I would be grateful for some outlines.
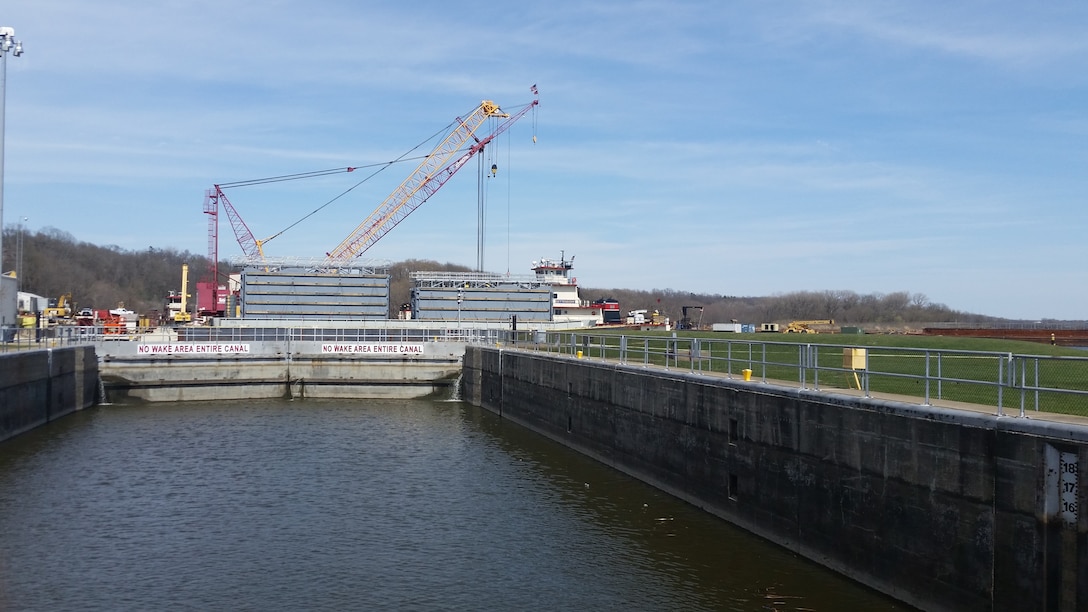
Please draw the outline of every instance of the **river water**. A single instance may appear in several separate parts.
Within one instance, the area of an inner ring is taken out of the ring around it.
[[[0,444],[0,610],[684,610],[902,610],[909,609],[639,482],[491,414],[458,401],[262,401],[257,402],[108,405],[79,413]]]

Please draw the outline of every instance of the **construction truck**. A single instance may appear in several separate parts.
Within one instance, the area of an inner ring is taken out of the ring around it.
[[[787,333],[803,333],[814,334],[819,333],[818,330],[812,328],[812,326],[821,325],[834,325],[834,321],[829,319],[830,320],[804,320],[792,321],[788,323],[784,331]]]
[[[650,311],[645,309],[634,310],[629,311],[626,320],[626,324],[630,326],[640,326],[645,329],[651,327],[660,327],[669,328],[669,319],[662,314],[657,310]]]

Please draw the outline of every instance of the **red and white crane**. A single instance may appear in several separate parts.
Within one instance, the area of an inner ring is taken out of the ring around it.
[[[459,170],[497,136],[501,134],[538,104],[539,100],[535,99],[514,114],[505,114],[495,102],[485,100],[464,120],[459,119],[456,126],[407,179],[395,190],[347,237],[336,247],[327,253],[327,262],[332,265],[344,264],[363,253],[411,213],[432,196]],[[486,135],[479,138],[476,133],[485,121],[494,118],[504,119]],[[463,150],[462,154],[454,159],[455,153]]]
[[[506,131],[518,120],[539,104],[536,85],[531,88],[534,99],[514,113],[505,113],[494,101],[484,100],[465,118],[455,120],[453,128],[409,176],[346,238],[334,249],[326,253],[326,263],[331,266],[344,266],[367,250],[411,213],[430,198],[459,170],[498,136]],[[216,185],[205,193],[204,212],[209,215],[208,236],[211,282],[200,283],[203,288],[199,295],[211,295],[211,300],[201,300],[200,309],[203,314],[223,313],[218,282],[218,216],[220,209],[225,212],[238,242],[247,259],[254,261],[264,260],[263,245],[287,229],[263,240],[258,240],[225,195],[223,188],[254,185],[355,171],[355,166],[321,171]],[[478,133],[488,120],[500,120],[482,135]]]
[[[225,293],[220,291],[218,267],[218,217],[220,209],[225,213],[231,225],[237,241],[245,256],[251,260],[264,260],[263,244],[272,238],[282,234],[284,230],[264,240],[257,239],[224,193],[224,188],[254,185],[300,179],[354,171],[354,166],[232,183],[216,184],[212,189],[206,190],[203,208],[204,213],[208,215],[208,224],[209,280],[198,283],[198,315],[203,316],[223,316],[225,309]]]

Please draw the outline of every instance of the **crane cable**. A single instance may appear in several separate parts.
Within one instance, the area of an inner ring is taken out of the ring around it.
[[[452,130],[453,125],[460,122],[459,118],[393,160],[360,166],[352,166],[254,179],[219,184],[220,189],[258,185],[326,176],[336,174],[353,171],[364,168],[378,168],[370,174],[350,187],[281,230],[259,242],[264,244],[291,229],[349,193],[387,168],[397,163],[428,158],[431,154],[413,157],[409,157],[410,154],[437,137]]]

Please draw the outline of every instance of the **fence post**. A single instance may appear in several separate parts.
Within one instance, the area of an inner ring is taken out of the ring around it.
[[[1039,393],[1040,382],[1039,377],[1039,358],[1034,358],[1034,408],[1037,413],[1040,410]]]
[[[1003,410],[1003,402],[1004,388],[1007,383],[1006,361],[1012,355],[1010,354],[1002,358],[997,358],[998,368],[996,381],[997,383],[997,416],[1005,416]]]
[[[937,352],[937,399],[943,399],[943,356],[941,352]]]
[[[732,379],[732,349],[733,341],[729,340],[726,340],[726,373],[728,378]]]
[[[799,382],[801,390],[806,388],[805,355],[805,345],[798,344],[797,362],[799,367]]]
[[[930,388],[931,380],[930,363],[931,357],[929,349],[925,350],[925,366],[924,370],[925,374],[924,389],[924,405],[931,405],[930,396]]]
[[[1027,400],[1027,363],[1022,357],[1016,360],[1019,364],[1019,371],[1021,371],[1021,418],[1024,418],[1024,404]]]
[[[871,398],[870,379],[869,363],[868,355],[864,363],[865,367],[863,371],[864,391],[864,396],[867,398]]]
[[[766,371],[767,367],[766,348],[766,343],[761,343],[762,350],[761,361],[762,378],[762,382],[767,383],[767,375]]]

